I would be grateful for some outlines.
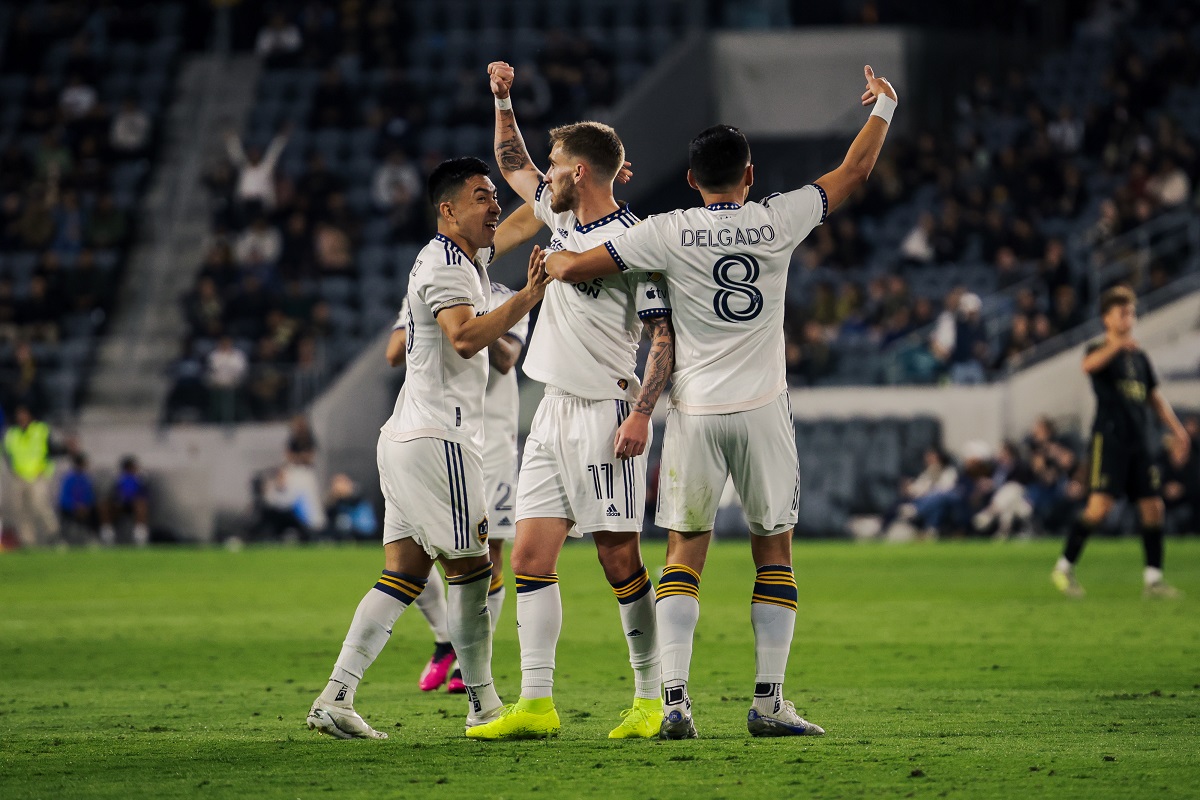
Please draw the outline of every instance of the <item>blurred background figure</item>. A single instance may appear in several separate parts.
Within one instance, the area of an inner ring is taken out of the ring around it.
[[[123,532],[128,529],[128,537],[137,547],[143,547],[150,543],[149,512],[149,484],[140,472],[138,463],[135,457],[127,455],[121,459],[119,472],[109,493],[104,523],[101,528],[101,539],[104,544],[111,545],[126,537]]]
[[[100,528],[100,509],[97,499],[94,482],[88,470],[88,459],[84,453],[77,453],[72,456],[70,470],[64,475],[59,495],[59,509],[64,537],[69,544],[84,544],[95,540]]]

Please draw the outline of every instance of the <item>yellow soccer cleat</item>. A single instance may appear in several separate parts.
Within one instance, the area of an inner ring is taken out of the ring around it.
[[[1085,591],[1074,575],[1074,570],[1066,571],[1055,568],[1051,574],[1051,580],[1055,587],[1064,595],[1071,598],[1081,598],[1085,596]]]
[[[522,698],[515,704],[506,706],[498,718],[484,724],[471,727],[466,730],[467,738],[489,741],[528,739],[539,739],[558,736],[561,729],[560,720],[551,698],[528,700]]]
[[[609,739],[655,738],[659,733],[663,717],[663,704],[661,698],[635,698],[633,707],[621,712],[622,722],[607,735]]]

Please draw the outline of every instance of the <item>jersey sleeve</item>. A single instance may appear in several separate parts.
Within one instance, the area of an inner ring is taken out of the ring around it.
[[[475,287],[473,286],[467,269],[453,266],[440,266],[439,268],[426,270],[415,286],[410,286],[410,291],[427,306],[431,314],[435,317],[443,310],[454,306],[463,305],[474,306]]]
[[[771,195],[761,201],[764,208],[770,211],[781,234],[797,244],[801,241],[817,226],[823,223],[828,212],[828,203],[825,190],[817,184],[810,184],[800,189],[785,193],[779,193]]]
[[[393,332],[406,326],[409,312],[409,306],[407,292],[402,301],[398,315],[396,320],[392,327]]]
[[[667,272],[671,259],[658,229],[671,217],[655,215],[644,220],[618,238],[607,241],[602,245],[613,259],[621,271],[650,272]]]
[[[667,283],[661,272],[651,272],[630,277],[635,298],[635,306],[638,316],[643,320],[655,317],[669,316],[671,312]]]
[[[532,209],[536,218],[548,226],[552,228],[553,224],[554,213],[551,209],[551,205],[552,197],[548,183],[541,181],[536,189]]]

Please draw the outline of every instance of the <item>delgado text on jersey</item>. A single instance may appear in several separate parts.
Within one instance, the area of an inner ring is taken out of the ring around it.
[[[775,232],[769,223],[759,227],[739,228],[733,229],[727,228],[713,229],[685,229],[681,231],[681,247],[706,247],[739,245],[753,245],[762,242],[772,242],[775,237]]]

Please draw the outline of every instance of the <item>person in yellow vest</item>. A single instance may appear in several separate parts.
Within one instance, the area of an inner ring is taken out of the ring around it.
[[[52,485],[54,470],[53,457],[59,449],[47,424],[36,420],[28,407],[19,405],[15,411],[13,425],[8,428],[4,436],[4,455],[14,477],[13,508],[18,536],[23,547],[54,543],[59,537],[59,524],[52,501]]]

